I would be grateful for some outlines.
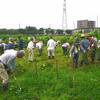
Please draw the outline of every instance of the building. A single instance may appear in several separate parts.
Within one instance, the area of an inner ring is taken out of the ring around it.
[[[77,23],[77,29],[92,28],[95,28],[95,21],[82,20],[78,20]]]
[[[89,32],[93,30],[94,30],[95,26],[95,21],[83,20],[78,20],[77,23],[77,30],[79,30],[80,32],[80,30],[84,33],[85,32]]]

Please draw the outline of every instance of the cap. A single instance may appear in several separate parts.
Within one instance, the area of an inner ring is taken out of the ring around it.
[[[85,37],[85,34],[81,34],[81,37]]]
[[[66,45],[69,46],[69,43],[66,42]]]

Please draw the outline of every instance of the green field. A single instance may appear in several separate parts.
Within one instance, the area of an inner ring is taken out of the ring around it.
[[[63,56],[61,47],[57,47],[56,50],[56,55],[55,59],[48,59],[47,54],[46,47],[44,47],[43,53],[44,54],[40,57],[37,56],[37,51],[35,48],[34,53],[34,62],[28,62],[27,58],[27,51],[26,49],[26,54],[24,58],[22,59],[17,59],[17,64],[15,73],[12,74],[14,75],[10,75],[9,85],[9,89],[7,93],[6,94],[2,93],[1,88],[0,91],[0,100],[100,100],[100,65],[99,63],[93,64],[89,64],[88,66],[84,65],[85,66],[79,66],[79,68],[75,69],[73,69],[71,59],[67,56]]]

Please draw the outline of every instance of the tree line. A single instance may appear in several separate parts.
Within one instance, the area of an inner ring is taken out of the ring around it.
[[[36,35],[42,35],[46,34],[44,35],[49,34],[60,34],[58,35],[63,34],[64,34],[64,31],[61,29],[57,29],[45,28],[41,28],[37,29],[36,27],[28,26],[24,27],[26,28],[12,29],[0,29],[0,34],[29,34],[33,35],[31,34]],[[72,30],[66,30],[65,32],[69,34],[72,34]]]

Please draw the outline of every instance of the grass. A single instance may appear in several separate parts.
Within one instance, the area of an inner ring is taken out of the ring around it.
[[[61,48],[56,47],[56,55],[55,59],[53,59],[49,60],[46,53],[46,48],[44,48],[44,51],[42,56],[40,57],[37,56],[36,48],[34,51],[35,52],[34,55],[35,61],[31,63],[32,62],[28,62],[27,58],[27,50],[25,57],[22,59],[17,59],[17,64],[15,73],[12,74],[14,75],[10,75],[9,85],[9,89],[7,92],[7,94],[3,94],[0,88],[0,100],[100,100],[100,65],[98,64],[92,64],[85,66],[85,65],[73,70],[72,65],[71,59],[67,56],[63,56],[62,53]]]

